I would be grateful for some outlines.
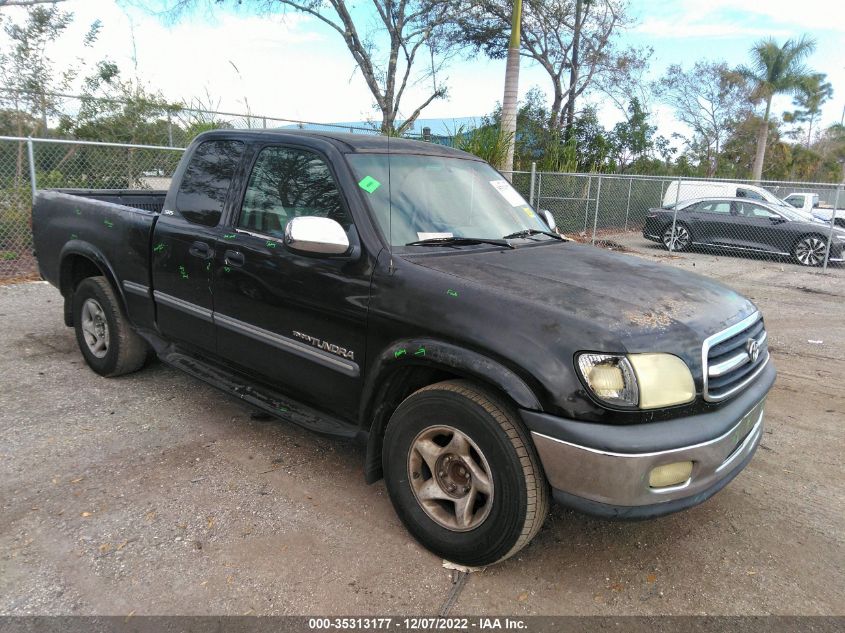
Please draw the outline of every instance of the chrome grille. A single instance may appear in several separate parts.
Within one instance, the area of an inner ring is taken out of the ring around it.
[[[704,384],[703,393],[705,400],[713,402],[723,400],[737,393],[759,375],[769,360],[766,332],[762,317],[758,311],[749,317],[729,328],[706,339],[703,345],[702,353]]]

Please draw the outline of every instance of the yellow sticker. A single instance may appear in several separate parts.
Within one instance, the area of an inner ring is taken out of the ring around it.
[[[533,211],[528,207],[526,206],[527,207],[522,207],[522,209],[528,217],[533,218],[535,215]]]

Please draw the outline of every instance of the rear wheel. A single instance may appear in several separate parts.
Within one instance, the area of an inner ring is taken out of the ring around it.
[[[685,251],[692,245],[692,238],[689,229],[685,224],[679,222],[674,225],[674,232],[671,224],[666,227],[663,232],[661,238],[662,242],[667,249],[671,251]]]
[[[809,235],[803,237],[798,240],[793,248],[793,255],[799,264],[807,266],[818,266],[822,264],[824,260],[826,248],[826,242],[824,238],[818,235]]]
[[[401,521],[420,543],[439,556],[464,565],[481,566],[504,560],[524,547],[540,529],[548,509],[548,487],[531,440],[513,408],[496,394],[466,381],[446,381],[421,389],[407,398],[392,415],[385,437],[383,463],[388,492]]]
[[[86,363],[98,374],[110,377],[130,373],[140,369],[147,357],[148,347],[144,340],[132,329],[111,286],[103,276],[85,278],[75,290],[73,297],[74,323],[77,341]]]

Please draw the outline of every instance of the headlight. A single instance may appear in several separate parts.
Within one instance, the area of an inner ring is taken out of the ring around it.
[[[675,355],[660,353],[651,353],[623,355],[584,353],[577,356],[577,366],[584,381],[590,390],[598,399],[616,406],[650,409],[687,403],[695,399],[695,387],[691,373],[685,362]]]
[[[638,387],[633,368],[625,356],[618,355],[586,353],[578,356],[578,368],[584,380],[589,388],[597,398],[610,404],[626,407],[637,407],[639,399]]]

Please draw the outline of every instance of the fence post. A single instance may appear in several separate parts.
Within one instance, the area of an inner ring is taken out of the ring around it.
[[[536,199],[537,201],[535,208],[539,210],[541,207],[541,199],[542,177],[542,172],[540,172],[538,176],[537,195]]]
[[[598,180],[595,209],[593,229],[592,233],[591,244],[595,244],[596,233],[597,227],[597,219],[599,211],[599,204],[600,200],[602,179],[601,175],[599,175]]]
[[[663,205],[664,188],[665,184],[665,180],[661,178],[660,184],[661,182],[661,189],[659,198],[657,206],[659,207]]]
[[[673,210],[673,218],[669,244],[669,250],[670,252],[674,251],[674,247],[676,240],[675,232],[676,228],[676,224],[680,191],[682,183],[682,179],[679,177],[677,186],[675,202]],[[662,193],[661,195],[661,205],[662,203]]]
[[[533,207],[534,205],[534,192],[536,173],[536,162],[532,161],[531,165],[530,182],[529,201],[529,205]]]
[[[624,229],[627,233],[628,222],[629,216],[632,187],[633,176],[629,176],[629,184],[627,197],[626,210]]]
[[[33,140],[30,136],[27,140],[27,148],[29,167],[29,171],[31,187],[32,200],[33,204],[35,203],[36,191],[37,186],[36,177],[36,172],[34,160]]]
[[[168,141],[170,147],[173,147],[173,137],[172,120],[170,111],[168,111],[167,114]]]
[[[836,190],[832,212],[829,229],[829,232],[826,249],[823,267],[823,271],[826,272],[828,265],[831,243],[832,245],[833,233],[835,224],[836,214],[840,197],[840,193],[842,189],[842,184],[840,184]]]
[[[585,217],[584,226],[582,232],[584,234],[586,234],[587,222],[589,209],[590,195],[591,193],[592,175],[588,173],[588,185],[585,202]]]

